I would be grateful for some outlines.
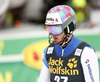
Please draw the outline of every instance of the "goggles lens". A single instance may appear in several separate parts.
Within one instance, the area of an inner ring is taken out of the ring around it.
[[[62,33],[63,31],[62,27],[59,25],[46,25],[46,28],[49,33],[54,35],[58,35]]]

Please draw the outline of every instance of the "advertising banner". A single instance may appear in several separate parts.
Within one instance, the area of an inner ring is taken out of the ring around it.
[[[20,39],[16,38],[18,39],[4,40],[0,40],[0,82],[37,82],[40,72],[40,71],[42,64],[42,53],[45,48],[45,47],[49,45],[48,41],[48,37],[40,37],[34,38],[35,37],[31,38],[24,38]],[[86,41],[88,43],[92,46],[93,46],[96,51],[99,52],[100,52],[100,44],[99,46],[100,40],[100,35],[87,35],[89,36],[85,35],[81,35],[79,36],[75,36],[82,40]],[[98,59],[100,65],[100,58],[99,60]]]

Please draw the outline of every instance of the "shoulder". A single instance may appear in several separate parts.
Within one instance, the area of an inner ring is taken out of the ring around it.
[[[48,49],[52,49],[55,45],[56,44],[52,43],[44,49],[43,53],[45,56]]]
[[[84,60],[85,58],[88,59],[89,58],[94,59],[94,58],[98,59],[96,54],[94,50],[91,46],[87,45],[84,49],[82,53],[81,59]]]
[[[87,44],[84,49],[83,52],[85,54],[96,54],[94,48],[91,46]]]
[[[48,47],[48,45],[44,50],[42,55],[42,59],[44,59],[45,58]]]
[[[92,46],[88,45],[86,45],[84,49],[84,51],[90,52],[92,52],[90,51],[95,52]]]
[[[49,68],[48,65],[46,58],[46,54],[48,47],[46,47],[43,52],[42,56],[42,60],[44,64],[47,68]]]

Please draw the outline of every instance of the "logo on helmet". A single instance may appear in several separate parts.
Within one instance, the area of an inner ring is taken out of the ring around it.
[[[52,18],[48,18],[45,20],[49,21],[53,21],[58,22],[58,19],[57,18],[55,19],[51,17]]]
[[[50,17],[52,18],[47,18],[46,20],[50,21],[54,21],[54,18]]]
[[[58,22],[58,21],[57,17],[55,21]]]

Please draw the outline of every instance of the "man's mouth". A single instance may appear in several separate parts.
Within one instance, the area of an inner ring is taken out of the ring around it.
[[[55,41],[59,39],[58,38],[54,38]]]

